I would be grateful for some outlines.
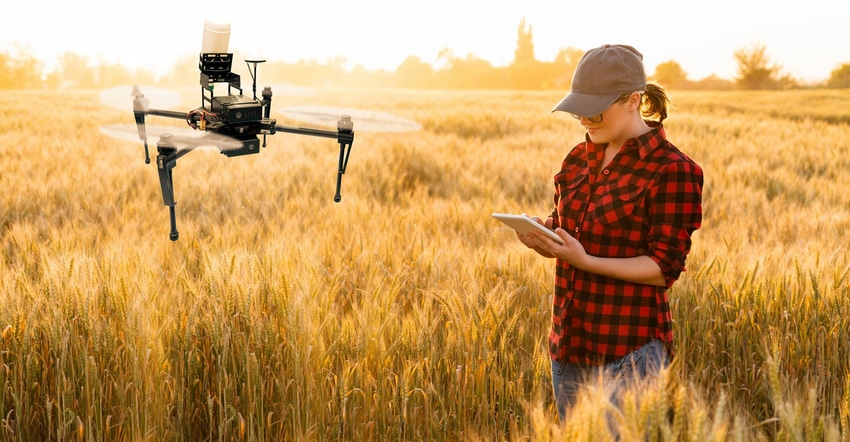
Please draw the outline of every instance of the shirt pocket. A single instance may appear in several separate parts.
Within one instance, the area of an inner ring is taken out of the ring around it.
[[[586,186],[581,186],[587,180],[587,175],[580,174],[571,176],[568,180],[564,174],[556,176],[556,180],[558,193],[558,207],[557,207],[559,218],[558,225],[566,230],[570,231],[575,227],[576,223],[580,218],[588,198]]]
[[[608,189],[599,199],[592,212],[591,219],[598,224],[616,230],[635,230],[646,221],[645,195],[647,188],[633,183],[624,182],[611,184]]]

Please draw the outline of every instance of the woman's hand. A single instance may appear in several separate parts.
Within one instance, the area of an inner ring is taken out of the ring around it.
[[[564,240],[564,244],[559,244],[552,239],[542,233],[532,231],[525,235],[516,234],[521,242],[541,255],[550,258],[557,258],[568,263],[572,266],[585,271],[641,284],[655,285],[661,287],[667,287],[667,282],[657,263],[647,255],[636,256],[629,258],[605,258],[588,255],[582,244],[565,230],[559,227],[554,232]],[[552,228],[552,218],[547,219],[545,223],[539,217],[533,217],[533,219],[548,228]]]
[[[583,267],[582,263],[585,262],[588,256],[585,250],[578,240],[571,235],[565,230],[559,227],[554,231],[564,242],[564,244],[560,244],[540,232],[530,232],[525,236],[527,240],[522,242],[539,252],[541,255],[560,259],[574,266],[581,268]],[[541,222],[544,226],[551,229],[552,221],[550,217],[545,223]]]
[[[542,233],[533,231],[525,234],[516,233],[518,238],[523,244],[532,249],[542,256],[549,258],[559,257],[564,260],[558,252],[563,252],[565,247],[569,250],[575,250],[576,246],[584,254],[584,250],[580,244],[563,229],[558,228],[555,232],[565,240],[568,245],[562,246]],[[549,229],[551,229],[553,222],[552,217],[548,217],[545,222],[536,215],[530,218]],[[573,244],[570,244],[570,239]]]

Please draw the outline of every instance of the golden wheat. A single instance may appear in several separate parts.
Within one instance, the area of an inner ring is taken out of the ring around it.
[[[95,91],[9,92],[0,97],[0,198],[3,269],[0,273],[0,432],[3,440],[608,440],[599,412],[610,408],[592,389],[577,417],[559,427],[551,398],[547,349],[553,263],[531,253],[488,215],[495,210],[547,214],[551,201],[551,179],[566,151],[583,136],[574,120],[548,111],[561,93],[336,90],[275,98],[276,104],[329,104],[390,112],[419,121],[424,130],[413,133],[357,133],[340,204],[332,203],[337,147],[329,141],[276,133],[260,155],[230,159],[202,151],[183,157],[173,171],[180,240],[168,241],[168,218],[153,165],[144,165],[141,145],[101,136],[100,125],[132,122],[130,114],[102,107]],[[673,93],[675,108],[665,125],[670,139],[705,167],[704,226],[697,232],[687,271],[671,291],[678,355],[662,384],[638,401],[628,399],[617,419],[622,434],[648,440],[750,440],[762,438],[848,440],[850,416],[850,251],[850,131],[845,116],[850,93],[797,90],[793,92]]]

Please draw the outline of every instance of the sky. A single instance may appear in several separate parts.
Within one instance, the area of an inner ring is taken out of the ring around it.
[[[200,53],[205,21],[230,24],[229,51],[253,57],[290,62],[308,59],[324,62],[341,56],[349,68],[357,64],[371,70],[382,69],[392,71],[411,54],[439,68],[439,55],[446,48],[459,58],[471,54],[500,67],[513,61],[520,21],[531,27],[536,59],[551,62],[562,48],[586,50],[608,43],[632,45],[643,53],[647,72],[651,75],[658,64],[672,60],[679,63],[692,81],[715,75],[732,80],[738,74],[734,51],[764,45],[768,59],[785,73],[805,82],[826,81],[833,69],[850,61],[850,3],[820,0],[802,2],[747,0],[720,0],[700,3],[679,0],[629,1],[516,0],[499,2],[478,0],[435,0],[414,2],[402,0],[325,0],[219,1],[148,0],[144,2],[89,0],[50,3],[13,0],[0,31],[0,52],[13,55],[23,51],[41,60],[48,70],[56,66],[56,59],[67,51],[86,56],[95,62],[123,64],[133,68],[145,68],[160,74],[168,72],[178,60]]]

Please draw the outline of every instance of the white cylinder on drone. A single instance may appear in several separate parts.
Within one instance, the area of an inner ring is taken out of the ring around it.
[[[231,26],[230,23],[224,23],[213,21],[209,19],[205,21],[201,53],[228,53],[228,49]]]

